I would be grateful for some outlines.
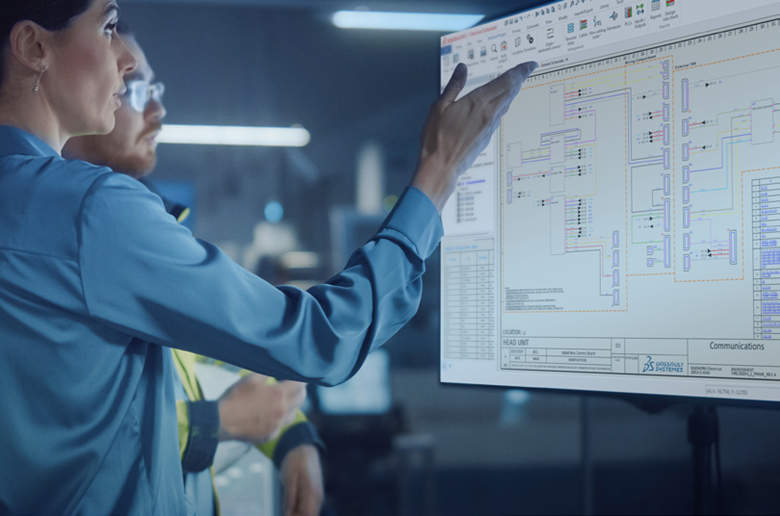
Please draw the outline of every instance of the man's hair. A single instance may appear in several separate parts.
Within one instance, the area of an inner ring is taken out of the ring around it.
[[[1,86],[5,75],[5,50],[9,43],[10,34],[14,26],[19,22],[25,20],[30,20],[50,31],[58,31],[67,28],[73,20],[83,13],[88,10],[93,0],[0,0],[0,84]]]

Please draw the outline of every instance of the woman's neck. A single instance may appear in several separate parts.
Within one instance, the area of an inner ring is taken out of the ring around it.
[[[60,125],[49,105],[43,92],[26,92],[12,91],[0,93],[0,125],[11,126],[25,131],[39,138],[60,154],[67,137],[60,132]]]

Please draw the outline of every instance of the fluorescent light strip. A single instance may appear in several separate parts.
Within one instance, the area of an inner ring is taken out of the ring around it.
[[[333,15],[332,20],[335,26],[345,29],[409,30],[424,31],[436,31],[445,32],[462,30],[472,26],[484,18],[482,14],[446,14],[424,13],[384,12],[361,11],[338,11]]]
[[[165,124],[157,137],[157,141],[162,143],[206,145],[272,146],[277,147],[304,147],[310,142],[310,134],[306,129],[298,127],[287,128],[281,127],[252,127],[230,126],[180,125],[173,125]]]

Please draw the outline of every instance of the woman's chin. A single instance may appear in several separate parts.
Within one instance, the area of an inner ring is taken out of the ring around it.
[[[93,134],[99,134],[104,135],[108,134],[112,132],[115,126],[115,120],[113,112],[112,112],[109,117],[102,119],[98,126]]]

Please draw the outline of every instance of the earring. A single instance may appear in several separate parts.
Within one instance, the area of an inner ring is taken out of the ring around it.
[[[40,81],[42,76],[46,69],[46,67],[44,66],[42,66],[41,71],[35,86],[32,91],[34,92],[38,92],[39,88]]]

